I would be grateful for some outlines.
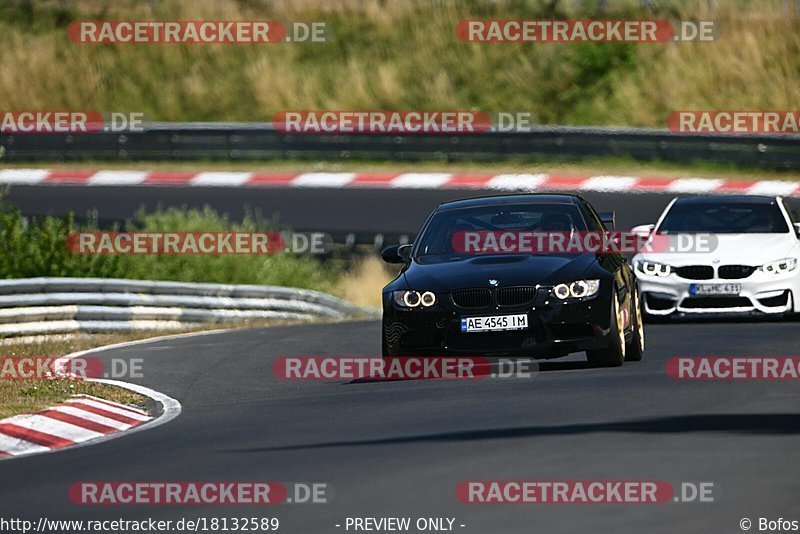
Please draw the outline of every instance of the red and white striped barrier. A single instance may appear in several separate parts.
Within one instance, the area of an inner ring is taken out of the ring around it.
[[[450,189],[481,189],[503,191],[589,191],[622,193],[657,192],[676,194],[728,193],[785,196],[800,195],[800,182],[768,180],[731,180],[712,178],[668,178],[606,175],[588,176],[557,174],[499,174],[441,173],[317,172],[295,173],[226,171],[201,172],[183,171],[5,169],[4,169],[0,169],[0,183],[23,185],[143,186],[240,187],[343,188]]]
[[[79,395],[67,400],[63,403],[35,413],[19,415],[0,420],[0,457],[17,456],[48,451],[74,445],[131,429],[153,419],[147,412],[133,407],[89,396]]]

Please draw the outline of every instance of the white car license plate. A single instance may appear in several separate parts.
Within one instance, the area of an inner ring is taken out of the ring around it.
[[[741,284],[733,283],[727,283],[723,284],[690,284],[690,295],[738,295],[741,291]]]
[[[491,316],[477,317],[461,317],[461,332],[483,332],[496,331],[519,330],[528,328],[528,318],[527,314],[518,314],[514,315]]]

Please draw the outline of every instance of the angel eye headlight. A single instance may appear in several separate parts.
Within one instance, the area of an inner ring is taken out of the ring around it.
[[[435,294],[429,291],[427,291],[421,294],[420,300],[421,304],[426,307],[429,307],[435,304],[436,300]]]
[[[406,306],[411,307],[417,307],[420,303],[420,295],[415,291],[406,291],[403,295],[403,302]]]
[[[588,284],[584,281],[577,281],[570,284],[570,295],[577,298],[581,298],[587,295],[588,289]]]
[[[395,304],[401,307],[410,308],[417,308],[420,304],[421,298],[418,292],[411,290],[392,291],[392,297]]]
[[[436,302],[436,297],[434,293],[429,291],[426,291],[422,293],[414,290],[402,290],[392,292],[392,297],[395,304],[401,307],[407,308],[428,307],[433,306]]]
[[[583,280],[575,282],[570,285],[570,293],[572,297],[579,298],[594,296],[598,292],[600,283],[596,278],[592,280]]]
[[[564,284],[557,284],[553,289],[553,294],[558,298],[562,300],[568,298],[570,294],[570,290],[568,285]]]
[[[553,288],[552,292],[554,296],[561,300],[565,300],[569,298],[583,298],[595,296],[599,290],[600,282],[598,279],[592,279],[590,280],[579,280],[574,282],[558,284]]]
[[[636,265],[640,272],[646,275],[651,276],[666,277],[670,275],[672,271],[672,269],[670,265],[660,263],[646,260],[638,261]]]
[[[771,274],[782,274],[793,271],[797,268],[798,262],[796,258],[787,258],[768,263],[760,267],[759,270]]]

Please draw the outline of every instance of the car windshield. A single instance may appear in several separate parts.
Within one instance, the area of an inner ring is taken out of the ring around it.
[[[587,230],[586,221],[576,205],[552,203],[548,204],[490,205],[440,211],[433,216],[420,237],[418,247],[415,253],[416,257],[437,260],[457,259],[472,254],[455,249],[453,239],[459,232],[483,231],[496,232],[526,232],[530,231],[545,232],[567,232]]]
[[[785,233],[790,230],[782,213],[776,202],[766,203],[762,202],[700,203],[687,202],[674,204],[667,214],[658,229],[658,233],[665,234],[688,233],[719,233],[723,234],[742,233]]]

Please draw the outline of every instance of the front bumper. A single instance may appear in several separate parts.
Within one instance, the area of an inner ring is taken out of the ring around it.
[[[537,358],[560,357],[570,353],[608,347],[611,303],[609,292],[602,289],[596,297],[586,300],[562,302],[549,296],[549,291],[540,291],[533,303],[525,307],[492,306],[478,310],[460,309],[442,297],[433,308],[408,310],[396,307],[388,296],[384,295],[383,326],[388,354],[393,356],[414,355],[469,355],[530,357]],[[528,328],[524,330],[461,333],[461,317],[521,314],[528,314]]]
[[[646,314],[652,316],[749,316],[768,315],[777,316],[794,312],[794,307],[797,284],[797,273],[791,273],[787,276],[776,276],[756,273],[745,279],[731,279],[685,280],[673,273],[666,277],[648,276],[637,271],[638,284],[643,303],[643,309]],[[692,295],[690,291],[692,284],[731,284],[741,284],[741,290],[738,295],[728,296],[706,296]]]

